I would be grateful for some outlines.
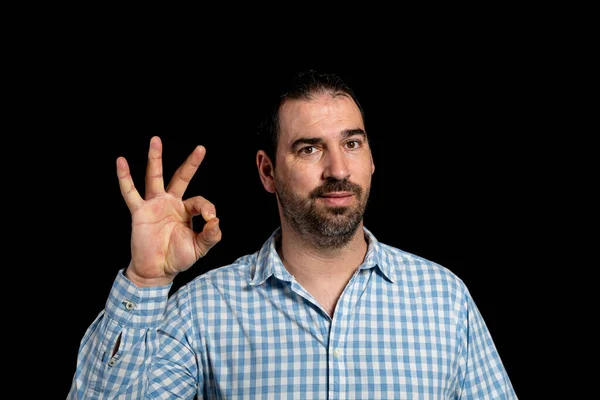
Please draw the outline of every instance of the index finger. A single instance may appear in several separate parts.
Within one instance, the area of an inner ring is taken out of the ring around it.
[[[167,192],[177,197],[182,198],[192,178],[198,169],[204,158],[207,150],[202,145],[198,145],[185,161],[175,172],[167,187]]]

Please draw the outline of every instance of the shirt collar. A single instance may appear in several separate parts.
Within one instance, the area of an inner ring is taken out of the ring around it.
[[[283,281],[292,281],[293,277],[285,268],[276,250],[277,243],[281,236],[281,229],[279,226],[271,235],[263,245],[257,254],[257,258],[254,273],[249,285],[259,285],[265,282],[271,275]],[[394,282],[396,278],[394,271],[389,263],[384,262],[386,259],[384,247],[367,228],[363,227],[364,232],[368,243],[368,247],[365,260],[359,269],[368,269],[377,267],[388,280]]]

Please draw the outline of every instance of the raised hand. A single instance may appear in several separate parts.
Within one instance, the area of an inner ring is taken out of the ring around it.
[[[158,136],[153,136],[150,142],[145,182],[145,198],[141,197],[134,184],[127,161],[123,156],[117,159],[117,174],[121,193],[131,213],[132,219],[131,250],[131,261],[126,271],[126,276],[138,286],[143,287],[169,284],[179,272],[187,270],[221,240],[221,233],[214,205],[203,197],[197,196],[183,200],[184,193],[190,181],[205,157],[206,149],[198,145],[181,166],[177,169],[165,190],[163,178],[162,151],[162,142]],[[200,214],[206,222],[202,231],[198,233],[193,230],[192,218]]]

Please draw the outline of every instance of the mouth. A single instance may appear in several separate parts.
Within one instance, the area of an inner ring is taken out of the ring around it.
[[[350,192],[333,192],[327,193],[319,196],[325,204],[332,206],[345,206],[349,205],[352,201],[354,197],[354,193]]]

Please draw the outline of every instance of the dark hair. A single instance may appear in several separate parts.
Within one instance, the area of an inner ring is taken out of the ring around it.
[[[288,100],[310,100],[314,94],[327,93],[334,95],[347,95],[355,102],[360,111],[364,123],[365,118],[363,109],[354,92],[339,75],[332,73],[320,72],[310,69],[292,74],[291,79],[283,84],[275,98],[271,102],[270,109],[267,110],[267,116],[259,125],[257,133],[259,137],[258,148],[264,150],[274,164],[276,162],[275,157],[278,141],[280,135],[279,112],[282,105]]]

